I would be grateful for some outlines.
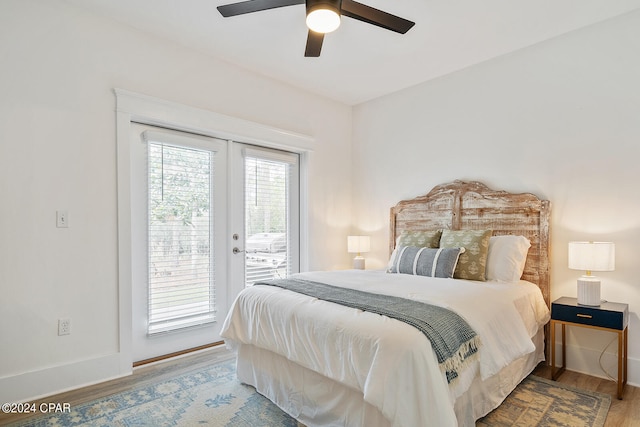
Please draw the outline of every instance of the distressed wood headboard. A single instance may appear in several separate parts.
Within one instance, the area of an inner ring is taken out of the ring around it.
[[[529,239],[531,243],[522,279],[537,284],[541,289],[545,302],[550,306],[550,232],[549,228],[550,212],[550,202],[528,193],[515,194],[491,189],[479,182],[456,181],[436,186],[428,194],[413,199],[400,201],[397,205],[391,208],[390,217],[390,253],[393,251],[397,237],[404,231],[447,229],[457,230],[466,229],[482,230],[487,229],[493,230],[493,235],[522,235]]]

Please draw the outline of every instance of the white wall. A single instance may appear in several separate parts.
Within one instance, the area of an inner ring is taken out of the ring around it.
[[[3,0],[0,4],[0,207],[0,401],[7,402],[43,395],[122,374],[124,368],[118,365],[118,270],[115,94],[112,89],[116,87],[270,126],[312,136],[309,172],[309,256],[311,269],[326,269],[349,266],[344,242],[350,226],[350,166],[351,108],[257,75],[176,45],[101,19],[59,1]],[[73,318],[72,335],[57,337],[57,320],[61,317]],[[68,209],[70,229],[55,228],[55,211]]]
[[[616,272],[601,273],[604,299],[629,303],[631,314],[629,335],[630,381],[640,385],[640,286],[635,269],[640,248],[640,166],[640,54],[640,12],[635,12],[517,52],[358,106],[354,110],[353,160],[354,224],[372,235],[373,252],[367,255],[368,267],[382,267],[388,258],[388,208],[401,200],[426,193],[435,185],[456,179],[479,180],[494,188],[517,192],[530,192],[552,201],[552,300],[562,296],[576,296],[576,279],[582,273],[567,269],[567,243],[572,240],[608,240],[616,242]],[[568,368],[602,376],[597,364],[598,354],[614,335],[580,328],[569,328]],[[615,358],[607,355],[604,360],[608,371],[616,374]]]

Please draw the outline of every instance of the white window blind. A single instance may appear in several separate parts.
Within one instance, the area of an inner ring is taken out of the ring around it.
[[[292,256],[297,256],[297,245],[293,245],[293,239],[297,239],[298,233],[292,233],[291,198],[292,183],[297,181],[297,155],[287,154],[266,155],[259,151],[245,149],[245,247],[246,251],[245,274],[245,285],[250,286],[259,280],[266,280],[287,277],[297,268],[297,263],[293,263]]]
[[[212,214],[214,153],[210,151],[161,143],[149,142],[148,147],[148,299],[148,333],[153,334],[215,321],[214,255],[211,244],[213,236],[213,219]]]

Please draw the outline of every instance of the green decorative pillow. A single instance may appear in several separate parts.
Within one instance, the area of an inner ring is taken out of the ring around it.
[[[434,248],[439,248],[440,238],[441,240],[442,230],[434,230],[430,231],[410,232],[404,232],[397,238],[396,247],[401,246],[410,246]]]
[[[486,281],[485,274],[489,244],[489,240],[492,234],[492,230],[450,230],[444,229],[440,241],[440,247],[445,248],[465,247],[465,252],[460,254],[459,259],[454,274],[454,278],[471,280]]]

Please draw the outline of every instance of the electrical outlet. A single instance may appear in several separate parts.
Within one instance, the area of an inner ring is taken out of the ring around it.
[[[65,335],[69,335],[71,332],[71,319],[69,318],[62,318],[58,320],[58,335],[60,336]]]

